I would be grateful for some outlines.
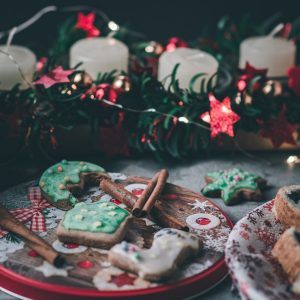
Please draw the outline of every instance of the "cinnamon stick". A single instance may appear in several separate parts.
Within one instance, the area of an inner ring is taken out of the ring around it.
[[[163,169],[159,172],[156,184],[151,194],[147,200],[142,210],[145,215],[149,215],[151,210],[154,205],[156,200],[157,200],[164,188],[164,187],[169,175],[168,171],[165,169]]]
[[[153,178],[151,179],[141,195],[140,196],[137,201],[134,205],[132,210],[132,214],[137,217],[141,217],[145,215],[145,213],[143,210],[143,208],[148,199],[152,193],[154,189],[157,184],[158,179],[160,172],[157,172]]]
[[[189,229],[185,222],[180,220],[171,214],[165,209],[160,205],[160,201],[157,201],[154,205],[151,214],[151,216],[160,226],[174,228],[186,231],[189,231]],[[100,188],[106,193],[120,201],[130,208],[133,208],[134,204],[138,199],[137,197],[129,192],[119,185],[111,181],[104,179],[100,184]],[[149,183],[149,180],[141,179],[140,182],[145,184]],[[138,182],[136,179],[131,182]],[[126,199],[122,197],[126,194]]]
[[[112,181],[108,179],[103,179],[100,183],[100,188],[106,193],[120,201],[127,206],[131,208],[134,206],[138,199],[137,197],[128,191],[120,185],[115,183]]]
[[[47,261],[57,267],[62,267],[65,263],[65,259],[56,252],[48,243],[26,227],[25,225],[18,220],[12,215],[0,204],[0,225],[5,229],[20,236],[29,247],[34,250]]]

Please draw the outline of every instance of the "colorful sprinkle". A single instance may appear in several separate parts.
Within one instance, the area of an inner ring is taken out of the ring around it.
[[[62,172],[63,170],[62,166],[58,166],[57,168],[58,172]]]
[[[117,213],[113,211],[111,211],[106,214],[110,216],[115,216]]]
[[[97,221],[93,223],[93,225],[96,229],[97,228],[102,226],[102,222],[101,221]]]
[[[82,165],[84,165],[86,163],[82,161],[81,160],[79,164]]]
[[[70,177],[69,176],[65,176],[64,179],[65,182],[70,182]]]
[[[41,181],[43,182],[40,182],[40,187],[44,187],[45,186],[45,182]]]
[[[63,159],[61,162],[61,163],[66,164],[67,164],[67,160]]]
[[[84,217],[82,215],[78,214],[74,216],[75,219],[79,221],[83,220]]]
[[[64,184],[60,184],[59,187],[60,190],[64,190],[65,189],[65,185]]]
[[[48,174],[53,174],[53,170],[51,169],[49,169],[47,170]]]

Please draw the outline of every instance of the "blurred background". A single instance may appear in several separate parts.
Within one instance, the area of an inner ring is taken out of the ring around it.
[[[200,0],[196,1],[188,0],[174,0],[170,1],[162,0],[158,1],[142,0],[111,1],[105,0],[23,0],[11,0],[9,1],[1,1],[0,18],[0,31],[5,30],[23,22],[40,9],[45,6],[50,5],[65,6],[70,5],[87,5],[96,7],[104,11],[112,19],[116,22],[125,25],[129,25],[131,28],[144,33],[151,39],[163,41],[172,36],[177,36],[186,39],[192,39],[200,35],[210,35],[216,27],[217,22],[223,15],[228,14],[237,19],[248,13],[255,21],[261,21],[277,13],[282,13],[284,20],[292,19],[298,16],[300,11],[300,4],[298,1],[284,0],[286,1],[232,0],[223,1],[217,0]],[[15,42],[24,43],[34,43],[38,44],[30,47],[39,48],[41,52],[54,38],[61,20],[65,18],[64,14],[58,15],[53,13],[48,15],[39,21],[37,25],[17,36]]]
[[[120,24],[129,26],[133,29],[146,35],[149,40],[156,40],[163,43],[172,36],[177,36],[186,40],[194,39],[199,36],[212,36],[220,18],[227,14],[238,20],[246,14],[250,15],[254,22],[260,22],[267,19],[276,14],[282,14],[282,21],[292,20],[300,15],[300,3],[294,0],[276,1],[250,0],[229,0],[225,1],[217,0],[201,0],[196,1],[186,0],[159,1],[141,0],[127,0],[123,1],[99,0],[9,0],[2,0],[0,11],[0,31],[5,31],[27,20],[42,8],[49,5],[66,6],[87,5],[103,10],[111,19]],[[63,14],[49,13],[40,20],[33,26],[14,37],[14,44],[26,45],[31,48],[39,55],[46,53],[50,46],[55,41],[60,24],[71,14]],[[29,160],[21,159],[11,164],[3,165],[0,169],[0,190],[24,181],[35,178],[45,167],[44,161],[35,163]],[[1,40],[0,45],[6,42]]]

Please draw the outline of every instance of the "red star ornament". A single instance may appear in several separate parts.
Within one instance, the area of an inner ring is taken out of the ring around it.
[[[87,37],[96,37],[100,35],[100,30],[94,26],[95,17],[95,13],[93,12],[86,15],[80,12],[77,17],[77,22],[75,27],[78,29],[82,29],[83,30],[87,33]]]
[[[288,83],[289,87],[293,90],[296,95],[300,95],[300,67],[290,67],[288,70]]]
[[[134,280],[135,282],[136,278],[131,276],[127,273],[122,273],[119,275],[111,275],[111,279],[110,279],[109,283],[114,283],[116,286],[121,287],[127,285],[134,285]]]
[[[56,84],[61,83],[66,83],[70,82],[68,76],[72,74],[76,70],[62,70],[64,69],[60,66],[58,66],[58,67],[49,72],[48,74],[44,75],[37,80],[32,83],[35,85],[39,85],[37,84],[45,85],[43,86],[47,89]]]
[[[293,135],[297,127],[293,125],[288,122],[285,115],[286,107],[285,109],[284,105],[280,112],[279,117],[278,119],[272,119],[267,121],[257,120],[258,124],[262,126],[262,129],[258,132],[261,136],[266,138],[270,138],[274,148],[278,148],[285,142],[289,144],[296,145],[296,141]]]
[[[214,97],[215,96],[209,95],[210,105],[211,109],[209,113],[207,112],[201,115],[202,120],[206,122],[210,123],[211,131],[211,138],[216,138],[219,134],[224,133],[230,136],[230,137],[234,137],[234,130],[233,125],[240,120],[239,115],[232,111],[229,97],[227,97],[221,102]]]

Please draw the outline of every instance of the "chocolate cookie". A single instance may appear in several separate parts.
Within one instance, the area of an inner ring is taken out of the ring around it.
[[[266,180],[254,174],[241,170],[237,168],[232,169],[219,171],[217,172],[211,172],[206,175],[205,178],[207,185],[202,189],[202,193],[207,196],[212,197],[221,197],[226,205],[232,205],[240,199],[252,200],[257,201],[262,199],[261,189],[266,186]]]
[[[80,195],[86,186],[93,185],[99,185],[101,178],[110,178],[101,167],[91,163],[85,162],[61,160],[61,162],[49,168],[43,173],[39,183],[43,196],[54,206],[64,210],[67,210],[73,207],[78,201],[76,197]]]
[[[141,249],[135,245],[124,241],[121,243],[114,246],[109,252],[108,258],[113,265],[122,269],[138,274],[140,277],[150,281],[159,281],[168,277],[187,259],[191,259],[198,254],[202,247],[202,243],[196,235],[175,229],[171,228],[166,228],[157,232],[154,236],[153,244],[150,249]]]
[[[273,207],[273,211],[276,217],[284,226],[289,227],[294,226],[300,229],[300,185],[294,185],[290,186],[287,186],[280,188],[275,198],[274,206]]]
[[[74,243],[87,246],[103,248],[108,249],[123,239],[126,233],[131,217],[129,212],[110,202],[98,203],[100,202],[89,204],[81,202],[75,205],[75,207],[67,212],[66,213],[63,219],[59,224],[56,232],[59,240],[66,243]]]

